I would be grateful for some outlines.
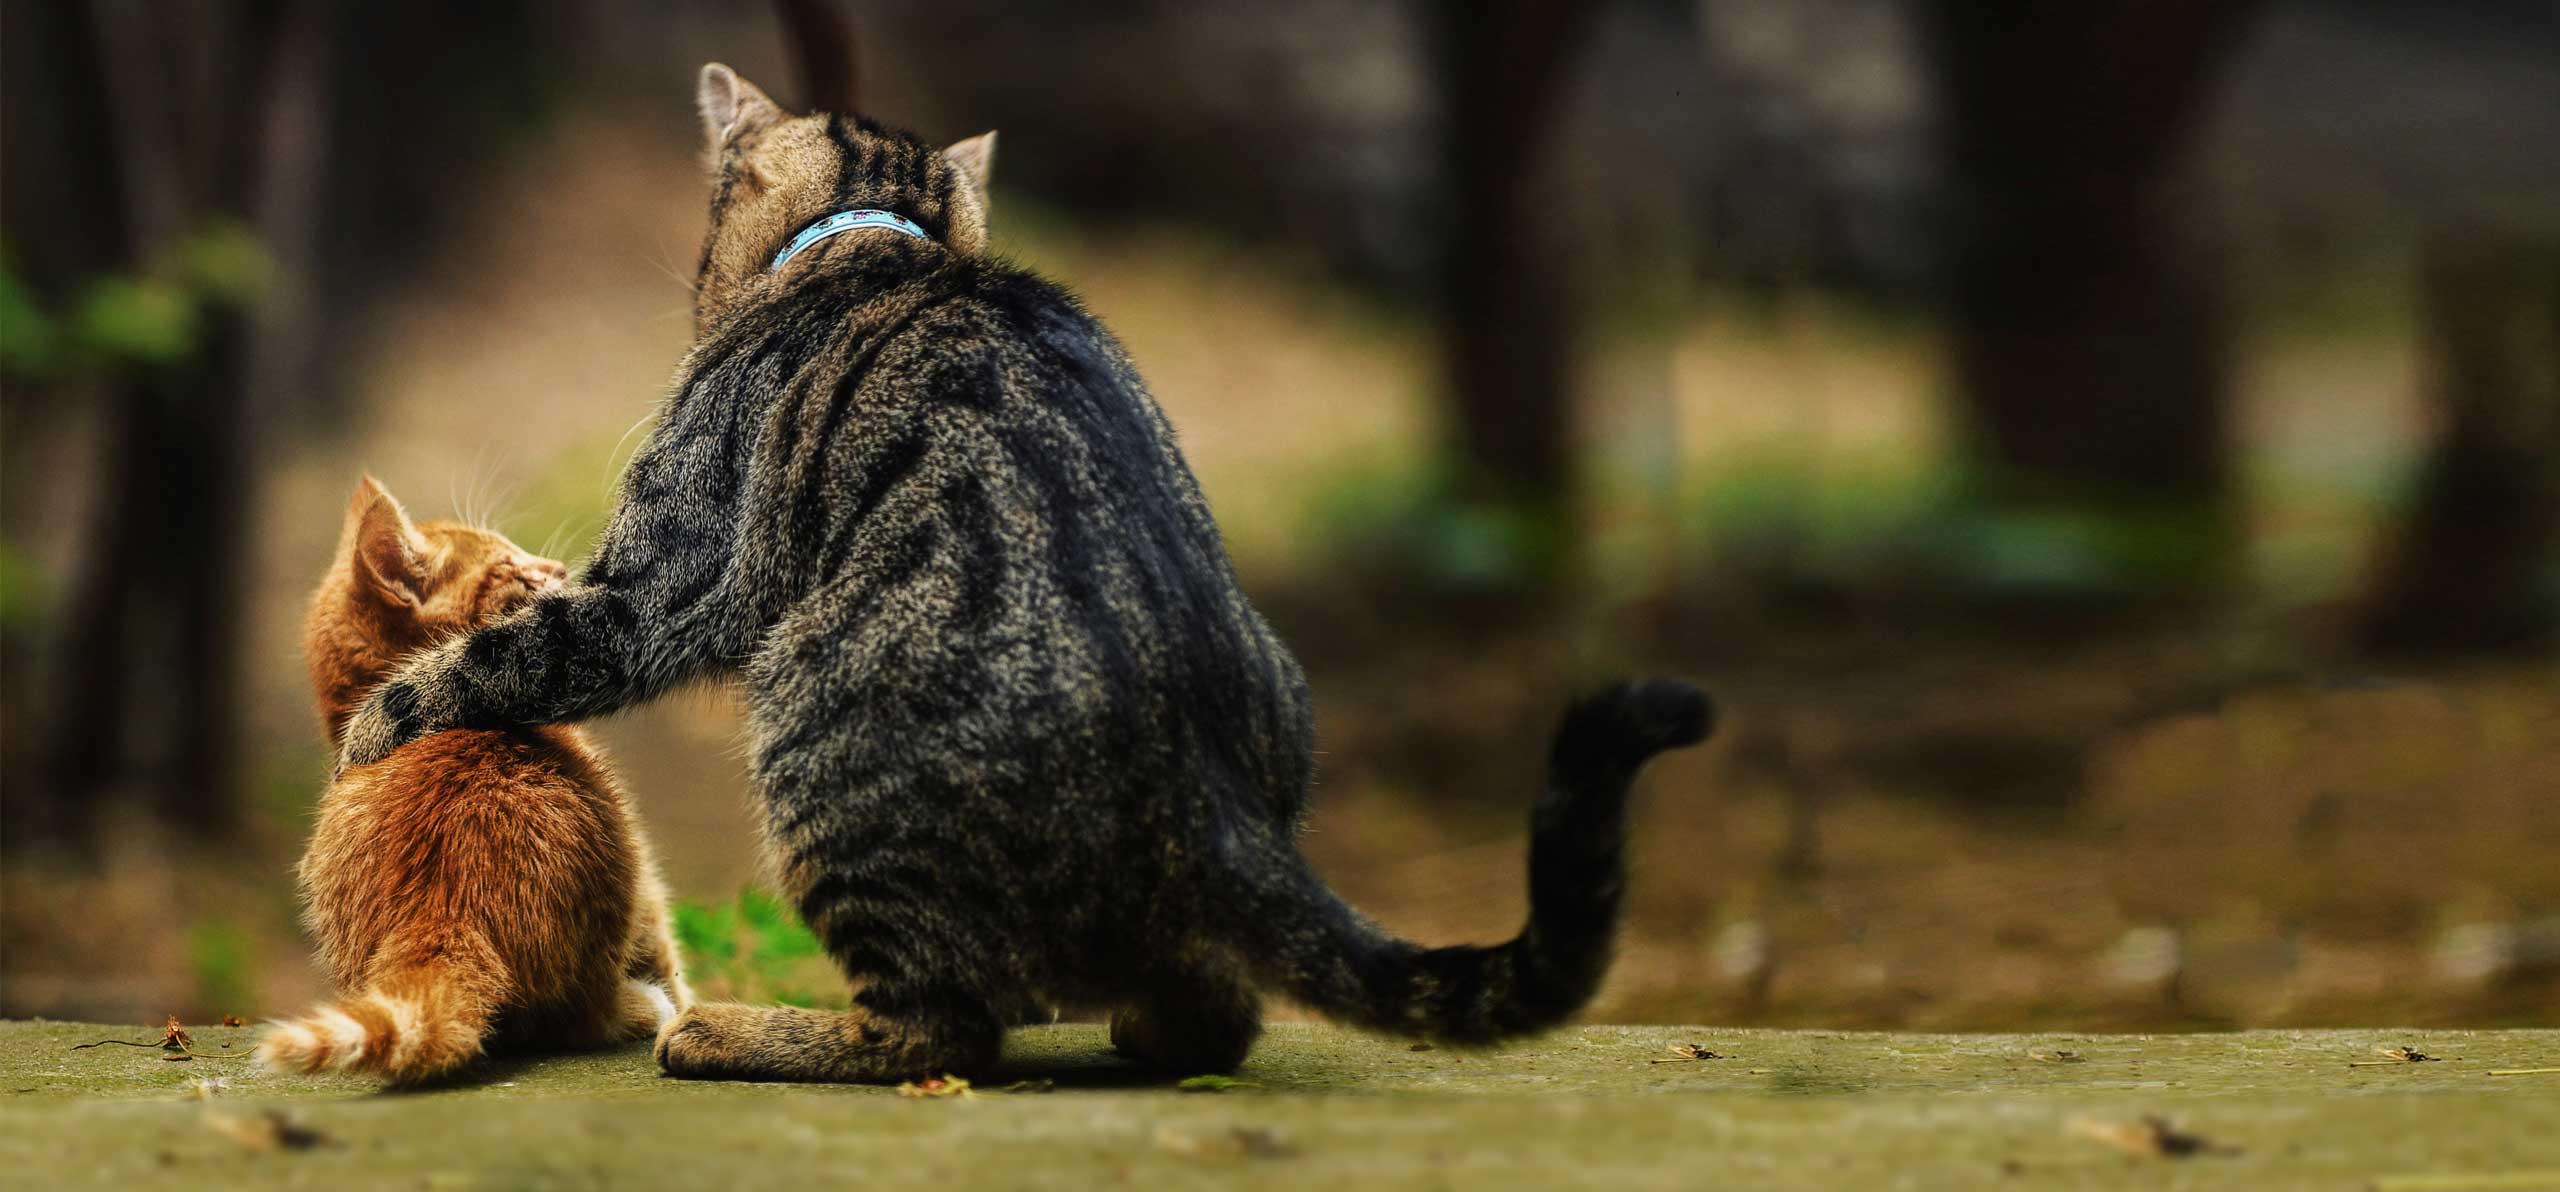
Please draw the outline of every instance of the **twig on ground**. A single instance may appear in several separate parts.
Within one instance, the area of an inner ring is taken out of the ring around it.
[[[171,1053],[164,1056],[164,1060],[182,1062],[198,1058],[233,1060],[247,1058],[241,1055],[226,1056],[197,1052],[192,1049],[192,1036],[174,1015],[167,1018],[162,1038],[156,1042],[145,1042],[116,1039],[104,1039],[72,1046],[70,1050],[82,1050],[111,1044],[124,1046],[149,1048]]]

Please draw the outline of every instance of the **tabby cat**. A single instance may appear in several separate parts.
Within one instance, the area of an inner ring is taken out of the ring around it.
[[[590,562],[569,588],[403,667],[350,726],[345,762],[360,765],[425,732],[595,717],[706,676],[743,678],[763,828],[786,892],[855,986],[849,1012],[699,1004],[660,1034],[658,1062],[682,1076],[874,1081],[983,1067],[998,1055],[1003,1027],[1047,1005],[1110,1012],[1113,1042],[1143,1063],[1182,1073],[1233,1069],[1258,1035],[1264,988],[1368,1029],[1470,1044],[1549,1028],[1586,1002],[1605,971],[1621,896],[1624,798],[1636,769],[1654,753],[1704,739],[1711,708],[1697,689],[1668,679],[1617,686],[1572,706],[1556,736],[1531,844],[1531,921],[1509,944],[1428,950],[1381,933],[1328,891],[1295,848],[1314,767],[1309,691],[1290,653],[1245,597],[1173,433],[1118,342],[1063,289],[986,254],[991,133],[942,150],[864,119],[789,115],[722,65],[710,65],[698,91],[717,179],[696,288],[697,336]]]
[[[576,728],[554,726],[454,730],[408,744],[371,765],[347,769],[324,796],[299,874],[310,926],[342,998],[268,1031],[257,1054],[266,1067],[293,1071],[354,1070],[408,1083],[451,1073],[493,1045],[542,1048],[589,1047],[650,1037],[690,999],[666,925],[664,897],[645,838],[600,757]],[[389,674],[399,656],[477,627],[562,586],[565,567],[527,554],[496,533],[449,522],[413,524],[393,497],[367,476],[347,512],[338,552],[306,618],[306,654],[322,718],[335,739],[364,695]]]

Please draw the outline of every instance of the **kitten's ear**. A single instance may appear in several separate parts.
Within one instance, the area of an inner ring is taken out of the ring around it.
[[[942,154],[967,180],[982,205],[986,204],[998,134],[992,130],[954,143],[943,150]]]
[[[426,542],[397,500],[371,475],[364,476],[348,510],[340,548],[341,554],[349,557],[357,581],[356,594],[360,597],[373,597],[397,605],[415,606],[423,599]]]
[[[783,119],[786,113],[763,92],[722,63],[710,63],[703,67],[698,81],[697,102],[708,145],[715,151],[742,134],[761,131]]]

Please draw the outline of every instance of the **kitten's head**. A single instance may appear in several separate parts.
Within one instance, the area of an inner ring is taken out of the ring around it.
[[[499,533],[454,522],[413,523],[399,503],[369,475],[360,484],[346,512],[335,560],[313,599],[306,619],[305,650],[320,708],[333,739],[362,697],[394,668],[402,656],[481,625],[566,582],[567,570],[561,563],[527,553]]]
[[[716,63],[703,67],[697,95],[714,182],[711,219],[696,284],[697,331],[710,327],[723,313],[778,282],[767,273],[778,252],[804,227],[837,211],[877,208],[907,218],[954,253],[981,254],[986,246],[986,193],[996,134],[988,132],[936,151],[913,135],[854,117],[825,114],[794,116],[727,67]],[[860,252],[899,232],[874,229],[843,234],[813,245],[792,259],[792,271],[833,254]]]

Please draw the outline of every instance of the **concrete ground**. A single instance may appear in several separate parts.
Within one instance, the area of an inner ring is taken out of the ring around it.
[[[257,1028],[191,1027],[197,1058],[174,1062],[153,1047],[72,1047],[106,1037],[151,1043],[158,1031],[41,1021],[0,1023],[0,1185],[15,1188],[371,1188],[476,1189],[925,1187],[1542,1188],[2373,1188],[2390,1190],[2560,1188],[2560,1072],[2492,1074],[2560,1065],[2560,1031],[2279,1031],[2191,1035],[1944,1035],[1588,1026],[1496,1053],[1425,1049],[1318,1026],[1278,1025],[1233,1083],[1147,1079],[1111,1059],[1101,1028],[1071,1024],[1016,1032],[1003,1071],[961,1096],[911,1097],[886,1088],[683,1082],[659,1077],[642,1046],[604,1054],[491,1061],[451,1087],[379,1096],[367,1082],[256,1074],[243,1059]],[[2438,1059],[2399,1063],[2377,1049],[2404,1045]]]

